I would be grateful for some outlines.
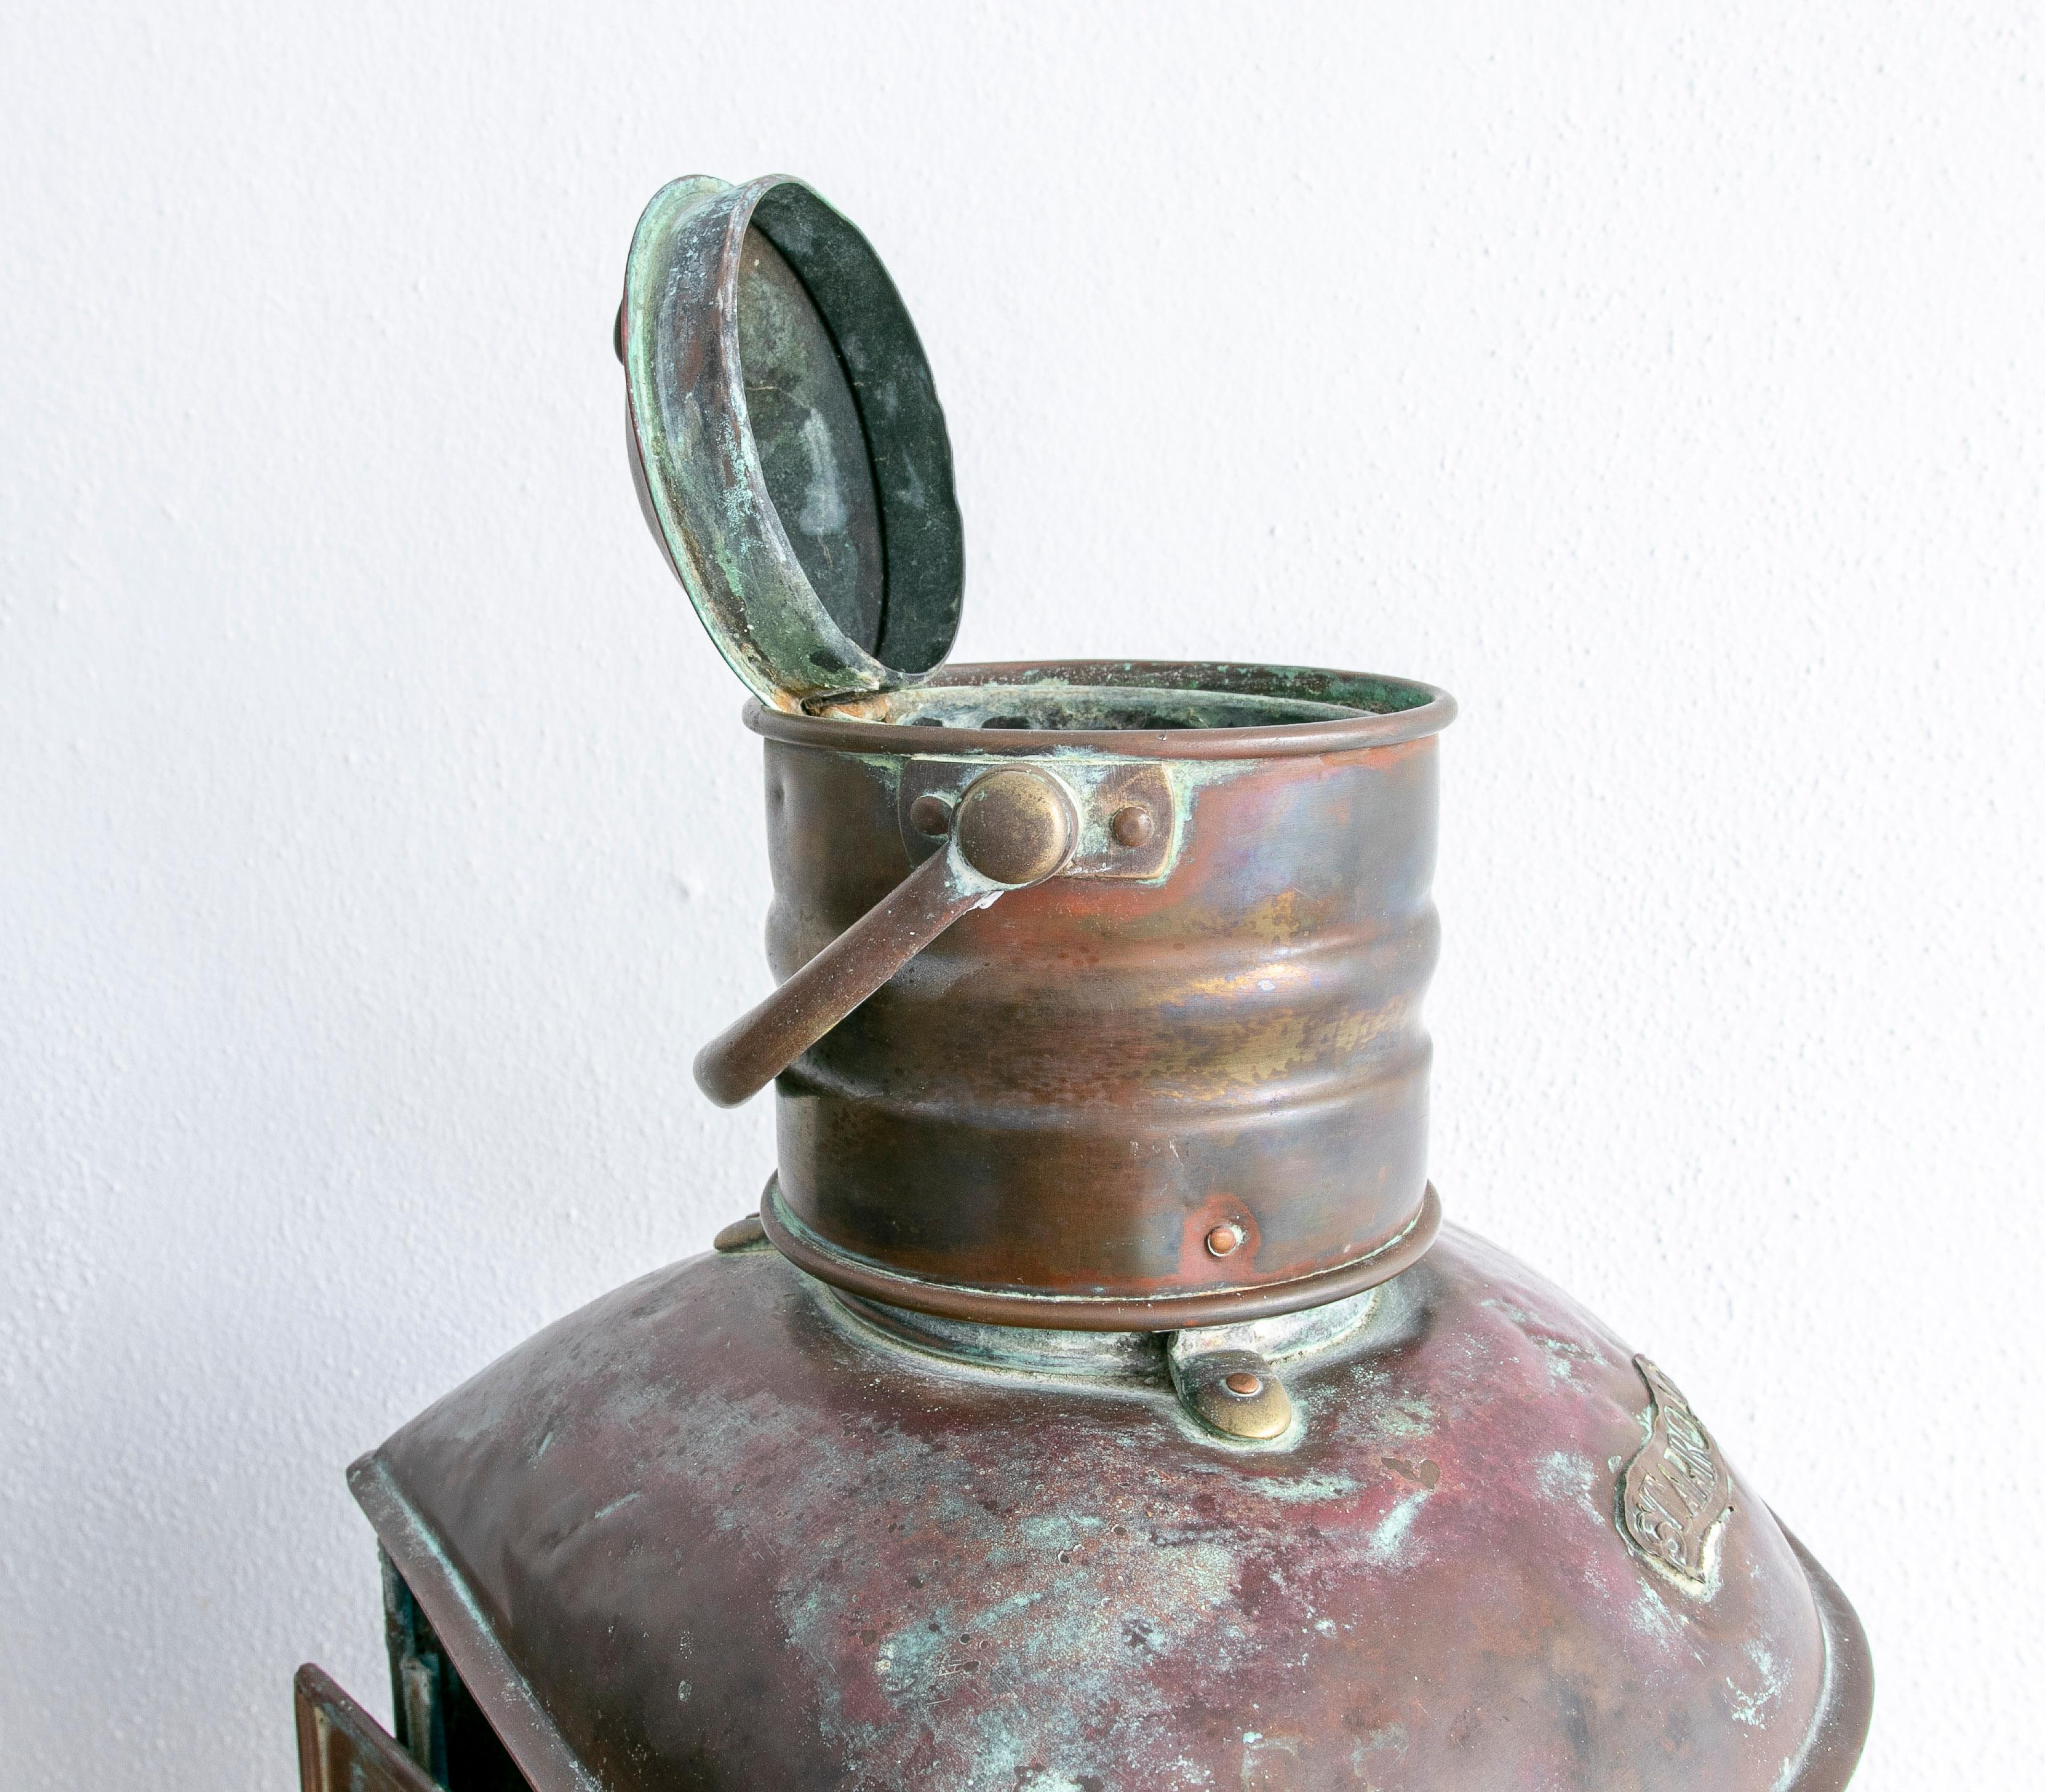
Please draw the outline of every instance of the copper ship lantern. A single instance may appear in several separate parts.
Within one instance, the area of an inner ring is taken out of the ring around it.
[[[350,1472],[384,1552],[395,1738],[310,1667],[298,1683],[306,1786],[660,1792],[734,1788],[1151,1792],[1180,1788],[1827,1792],[1847,1782],[1869,1721],[1866,1639],[1839,1589],[1743,1479],[1674,1381],[1534,1273],[1444,1220],[1426,1171],[1438,738],[1452,700],[1413,680],[1268,665],[1084,662],[951,665],[964,565],[945,426],[915,329],[867,240],[805,185],[780,178],[671,183],[637,226],[618,327],[641,500],[695,607],[753,696],[744,718],[764,743],[775,992],[702,1053],[697,1081],[727,1104],[774,1084],[779,1166],[714,1253],[649,1274],[546,1329],[414,1420]]]

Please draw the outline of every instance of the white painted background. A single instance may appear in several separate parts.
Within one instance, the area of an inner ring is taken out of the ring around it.
[[[770,1161],[767,1108],[714,1112],[688,1081],[694,1047],[766,987],[758,744],[738,726],[739,696],[643,533],[626,472],[610,318],[636,211],[668,175],[801,172],[868,229],[915,311],[951,418],[972,565],[961,654],[1266,657],[1419,675],[1462,702],[1446,746],[1435,1172],[1451,1212],[1541,1266],[1663,1363],[1860,1605],[1879,1658],[1868,1792],[2031,1783],[2039,1651],[2038,1286],[2045,472],[2045,16],[2018,5],[943,6],[42,6],[13,0],[0,25],[0,1778],[10,1786],[256,1792],[291,1784],[289,1674],[310,1656],[384,1709],[372,1540],[341,1480],[350,1458],[526,1333],[749,1209]]]

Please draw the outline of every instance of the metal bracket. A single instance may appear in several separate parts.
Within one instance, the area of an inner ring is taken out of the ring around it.
[[[1166,875],[1179,854],[1180,803],[1176,799],[1171,769],[1163,762],[1057,757],[1042,761],[1042,769],[1055,774],[1075,799],[1080,830],[1076,848],[1061,877],[1151,881]],[[917,757],[902,764],[898,796],[898,823],[912,864],[922,861],[941,847],[948,834],[951,813],[965,788],[985,773],[1015,761]]]

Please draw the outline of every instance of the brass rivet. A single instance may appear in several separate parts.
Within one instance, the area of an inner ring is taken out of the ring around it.
[[[1150,811],[1141,807],[1132,805],[1119,809],[1111,819],[1111,830],[1116,842],[1126,848],[1139,847],[1150,841],[1156,831],[1156,820]]]
[[[988,773],[977,780],[961,798],[954,822],[957,849],[967,864],[990,880],[1014,888],[1042,881],[1061,871],[1073,854],[1075,827],[1071,808],[1061,786],[1049,776],[1026,767],[1010,767]]]
[[[1263,1385],[1262,1378],[1254,1374],[1238,1370],[1223,1378],[1223,1385],[1230,1394],[1246,1398],[1254,1397],[1261,1391]]]
[[[1236,1226],[1225,1224],[1214,1227],[1205,1235],[1205,1245],[1209,1253],[1218,1258],[1227,1256],[1238,1248],[1242,1241],[1242,1234]]]
[[[942,796],[928,793],[915,798],[908,811],[911,825],[919,833],[928,837],[940,838],[949,833],[951,819],[951,806]]]
[[[713,1240],[714,1250],[722,1254],[738,1251],[767,1242],[762,1223],[757,1212],[745,1216],[721,1229]]]

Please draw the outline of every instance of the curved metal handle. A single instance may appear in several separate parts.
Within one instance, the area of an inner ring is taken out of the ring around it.
[[[758,1092],[888,981],[897,970],[966,912],[991,904],[1007,892],[1045,881],[1066,869],[1078,843],[1079,824],[1072,800],[1059,780],[1034,768],[1015,765],[989,772],[969,785],[957,803],[946,848],[926,859],[883,900],[699,1053],[694,1064],[695,1081],[719,1105],[736,1106]]]

